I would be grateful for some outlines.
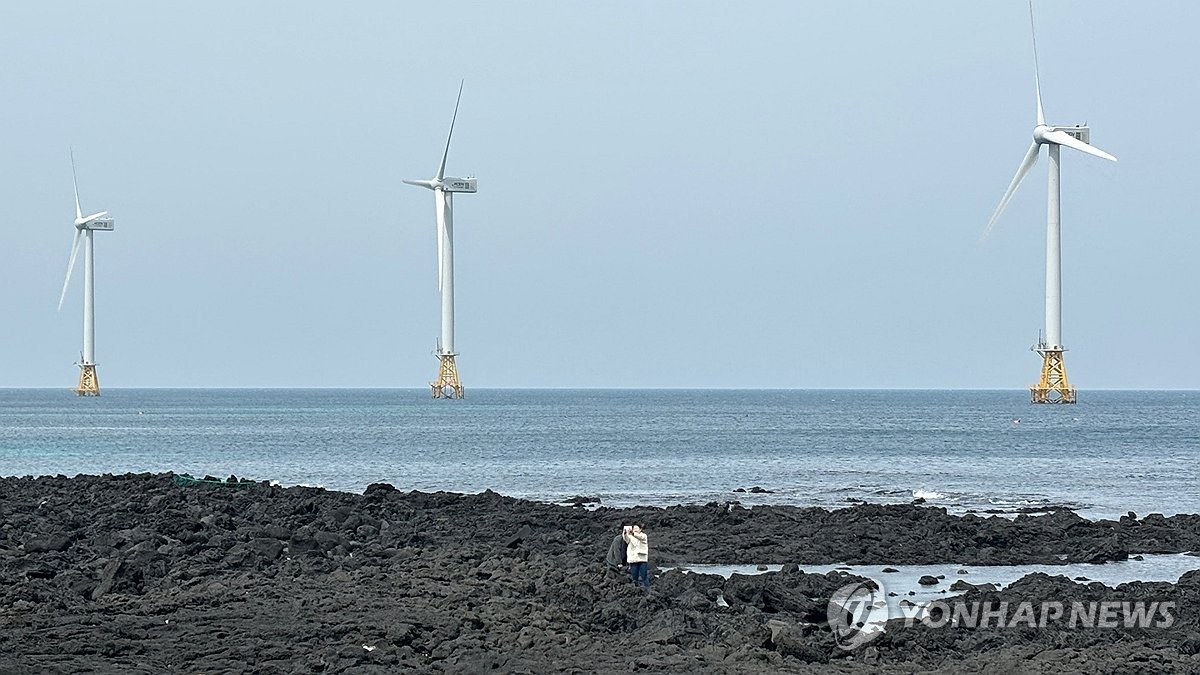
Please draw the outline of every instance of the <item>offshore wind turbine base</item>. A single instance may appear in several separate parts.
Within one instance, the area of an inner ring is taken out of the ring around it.
[[[1040,343],[1031,348],[1043,357],[1043,364],[1040,381],[1030,387],[1031,403],[1038,404],[1076,404],[1076,390],[1069,384],[1063,358],[1064,349],[1051,349],[1044,343]]]
[[[432,393],[433,398],[461,399],[465,397],[465,390],[459,379],[455,359],[456,353],[438,354],[440,362],[437,380],[431,383]]]

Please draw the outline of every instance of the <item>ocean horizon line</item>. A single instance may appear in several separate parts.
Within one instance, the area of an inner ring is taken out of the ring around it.
[[[728,386],[632,386],[628,387],[606,386],[473,386],[470,391],[610,391],[683,392],[690,391],[803,392],[995,392],[1000,393],[1027,392],[1029,387],[1011,388],[977,387],[750,387]],[[106,386],[103,391],[337,391],[428,391],[428,386],[396,387],[345,385],[262,386],[258,385],[216,385],[212,386]],[[1177,392],[1181,393],[1200,392],[1200,388],[1179,388],[1095,387],[1082,389],[1083,392]],[[0,386],[0,391],[74,391],[70,386]]]

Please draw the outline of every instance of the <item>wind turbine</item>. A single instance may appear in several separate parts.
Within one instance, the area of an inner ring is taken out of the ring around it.
[[[465,393],[459,378],[455,358],[454,339],[453,244],[453,193],[477,193],[477,181],[474,177],[463,178],[445,177],[445,168],[463,86],[461,81],[444,153],[434,178],[427,180],[403,180],[404,183],[427,188],[433,191],[434,195],[437,233],[438,271],[438,285],[441,296],[441,335],[434,353],[439,358],[439,370],[437,380],[431,383],[433,398],[462,399]]]
[[[1032,403],[1059,403],[1072,404],[1076,402],[1075,389],[1069,385],[1063,358],[1061,307],[1061,265],[1060,150],[1063,146],[1116,163],[1116,158],[1110,154],[1090,145],[1090,128],[1086,125],[1062,126],[1046,125],[1041,98],[1032,0],[1029,4],[1035,70],[1036,122],[1033,132],[1033,141],[1014,177],[991,217],[981,238],[986,238],[1023,180],[1037,161],[1042,145],[1048,146],[1049,164],[1047,215],[1046,254],[1045,326],[1043,334],[1031,349],[1043,357],[1041,380],[1030,387]]]
[[[93,232],[98,231],[114,231],[115,221],[111,218],[105,218],[107,211],[98,212],[86,217],[82,215],[79,199],[75,166],[72,148],[71,153],[72,174],[75,198],[75,217],[74,221],[75,233],[68,264],[66,276],[58,307],[61,312],[81,243],[84,247],[83,348],[79,365],[81,369],[79,383],[74,391],[80,396],[100,396],[100,391],[96,369],[95,356],[94,268],[94,249]]]

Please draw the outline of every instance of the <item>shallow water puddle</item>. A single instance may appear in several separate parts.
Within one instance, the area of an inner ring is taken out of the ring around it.
[[[1076,581],[1079,577],[1087,578],[1081,584],[1099,582],[1110,587],[1133,581],[1176,583],[1182,575],[1189,571],[1200,569],[1200,557],[1187,554],[1145,554],[1142,559],[1098,564],[979,566],[948,564],[926,565],[799,565],[802,572],[821,574],[836,571],[872,579],[886,591],[889,608],[898,616],[900,600],[921,605],[943,598],[961,595],[962,591],[951,591],[950,586],[958,580],[977,585],[991,583],[1001,588],[1029,574],[1040,572],[1053,576],[1062,575]],[[747,575],[781,571],[782,565],[700,565],[681,565],[682,570],[728,577],[735,573]],[[943,577],[936,586],[922,586],[917,582],[923,576]],[[890,573],[881,572],[888,566],[899,571]]]

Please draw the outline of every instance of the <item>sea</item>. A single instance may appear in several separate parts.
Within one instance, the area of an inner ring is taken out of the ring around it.
[[[403,490],[477,492],[490,489],[506,495],[555,502],[581,495],[611,506],[692,504],[737,501],[744,505],[785,504],[839,508],[859,502],[906,503],[918,498],[956,513],[1014,513],[1066,506],[1091,519],[1150,514],[1200,513],[1200,391],[1082,391],[1074,406],[1034,406],[1024,391],[814,390],[566,390],[474,389],[461,401],[432,400],[427,389],[107,389],[100,398],[79,398],[65,389],[0,389],[0,476],[168,472],[246,478],[361,493],[370,483],[389,483]]]

